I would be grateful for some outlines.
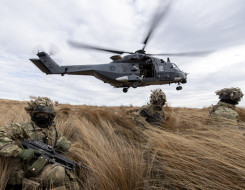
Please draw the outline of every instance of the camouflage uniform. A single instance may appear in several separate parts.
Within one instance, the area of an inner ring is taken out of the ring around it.
[[[39,139],[40,141],[53,146],[57,150],[66,151],[70,148],[70,143],[65,136],[64,136],[56,129],[56,125],[53,119],[55,115],[53,104],[48,98],[43,98],[39,97],[34,101],[30,101],[25,109],[30,115],[32,119],[32,121],[28,123],[21,123],[11,124],[4,126],[0,128],[0,155],[6,157],[12,157],[15,161],[16,166],[9,179],[8,184],[13,186],[23,184],[22,187],[24,189],[30,189],[40,187],[40,185],[45,186],[50,186],[50,180],[52,187],[64,187],[69,185],[69,175],[72,175],[70,171],[66,171],[63,167],[57,164],[48,164],[42,168],[40,168],[40,173],[35,176],[27,176],[28,167],[35,161],[31,160],[30,162],[20,159],[20,155],[23,150],[21,146],[20,141],[31,139]],[[50,117],[51,117],[50,122],[47,127],[39,127],[42,125],[37,125],[37,120],[35,123],[35,113],[37,113],[40,108],[48,112]]]
[[[235,110],[235,105],[230,104],[228,103],[222,102],[218,102],[217,105],[213,106],[213,107],[210,113],[212,115],[220,116],[228,119],[237,120],[238,118],[238,114]]]
[[[211,117],[216,119],[219,123],[226,126],[238,128],[237,127],[238,114],[235,110],[235,105],[237,105],[242,98],[243,96],[243,94],[240,88],[225,88],[218,91],[216,91],[216,95],[218,95],[220,100],[216,105],[212,107],[210,111],[210,115]]]
[[[135,117],[135,119],[137,122],[142,124],[142,123],[146,121],[147,122],[155,125],[160,126],[162,125],[165,117],[164,115],[163,106],[165,104],[166,100],[166,96],[164,92],[160,89],[156,89],[154,90],[153,90],[151,95],[150,98],[150,103],[142,107],[139,111]]]

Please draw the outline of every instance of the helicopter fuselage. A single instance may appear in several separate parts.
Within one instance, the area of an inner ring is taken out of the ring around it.
[[[132,87],[134,88],[151,85],[158,85],[176,83],[186,83],[187,79],[187,74],[180,70],[175,64],[170,62],[170,60],[166,61],[158,58],[148,56],[144,54],[137,53],[130,55],[125,56],[121,59],[114,59],[111,63],[96,65],[75,65],[59,66],[46,52],[41,52],[36,55],[40,58],[38,59],[30,59],[40,70],[47,74],[76,75],[90,75],[95,77],[117,88],[124,88],[123,92],[127,91],[126,88]]]

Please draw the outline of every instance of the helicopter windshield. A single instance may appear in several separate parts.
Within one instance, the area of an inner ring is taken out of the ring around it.
[[[180,70],[176,64],[172,63],[172,67],[175,69]]]

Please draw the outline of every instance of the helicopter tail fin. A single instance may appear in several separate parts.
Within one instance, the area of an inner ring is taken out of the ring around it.
[[[61,68],[54,60],[53,61],[47,53],[44,52],[40,52],[36,55],[40,58],[38,59],[34,58],[29,60],[36,65],[41,71],[47,74],[56,74],[61,73],[60,70],[61,72]]]
[[[30,59],[30,61],[34,63],[41,71],[47,74],[51,74],[51,71],[44,65],[40,59]]]

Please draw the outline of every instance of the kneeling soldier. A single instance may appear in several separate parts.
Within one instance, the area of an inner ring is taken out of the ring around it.
[[[151,95],[150,98],[150,103],[142,107],[139,111],[135,117],[135,120],[141,123],[142,120],[158,126],[160,126],[162,125],[165,118],[164,114],[163,107],[166,101],[166,96],[164,92],[160,89],[156,89],[154,90],[153,90]]]
[[[240,102],[243,97],[243,94],[240,88],[226,88],[216,91],[216,95],[218,95],[220,100],[219,102],[210,109],[210,116],[217,119],[218,122],[223,125],[237,128],[238,114],[235,109],[236,108],[235,106]]]
[[[53,102],[49,98],[43,97],[39,97],[36,99],[28,103],[28,105],[25,109],[31,117],[31,122],[11,124],[1,127],[0,128],[0,155],[6,157],[13,157],[15,160],[16,166],[11,174],[7,187],[10,189],[18,189],[22,187],[22,189],[29,189],[48,188],[52,187],[53,189],[57,188],[62,189],[79,189],[78,183],[74,180],[76,175],[73,172],[66,169],[59,164],[55,163],[51,164],[44,161],[36,156],[37,151],[30,149],[24,149],[21,142],[32,139],[36,140],[51,146],[57,151],[69,151],[70,143],[64,135],[56,129],[56,125],[54,121],[55,113]]]

